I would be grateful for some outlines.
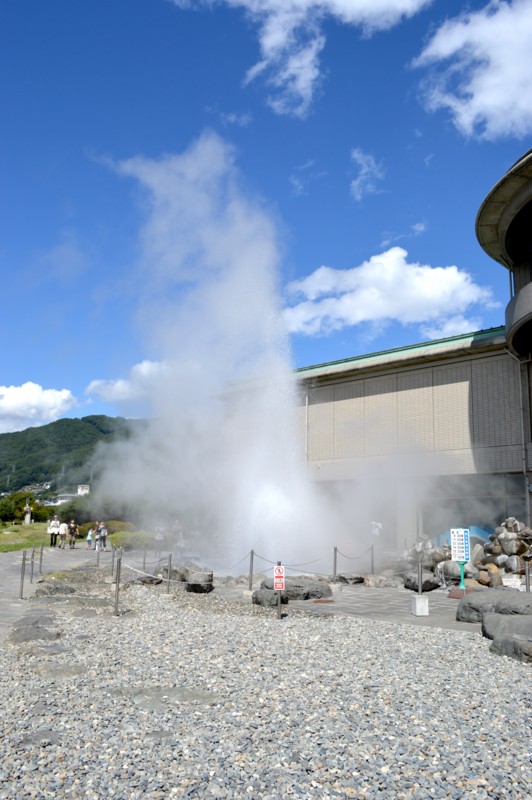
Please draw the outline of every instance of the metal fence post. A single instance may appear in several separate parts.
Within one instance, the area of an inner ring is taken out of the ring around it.
[[[122,558],[120,554],[117,560],[116,568],[115,589],[115,603],[114,612],[115,616],[119,616],[119,592],[120,584],[121,566],[121,562]]]
[[[371,554],[371,575],[375,574],[375,568],[374,549],[374,545],[372,544],[370,548]]]
[[[43,559],[44,543],[42,543],[40,548],[39,565],[39,575],[42,575],[42,565]]]
[[[254,555],[254,551],[255,550],[251,549],[250,554],[249,568],[249,572],[248,587],[249,591],[252,591],[253,569]]]
[[[337,573],[337,554],[338,550],[337,546],[334,546],[333,551],[333,575],[336,579]]]
[[[170,593],[170,582],[171,574],[172,558],[172,554],[170,553],[168,557],[167,578],[167,593]]]
[[[146,566],[147,554],[148,543],[146,541],[144,546],[143,561],[143,572],[147,571],[146,570]]]
[[[32,548],[31,552],[30,569],[30,584],[33,584],[34,571],[35,551],[35,545],[33,545]]]
[[[23,593],[24,581],[26,561],[26,552],[24,549],[22,556],[21,572],[20,585],[19,599],[23,599]]]

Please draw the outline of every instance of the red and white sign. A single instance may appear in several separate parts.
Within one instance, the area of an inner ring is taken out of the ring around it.
[[[278,590],[281,591],[285,589],[285,570],[284,566],[280,565],[276,565],[274,568],[274,590]]]

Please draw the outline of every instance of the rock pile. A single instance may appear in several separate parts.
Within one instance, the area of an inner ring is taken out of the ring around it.
[[[489,536],[489,540],[483,547],[483,552],[479,559],[481,567],[481,572],[488,572],[496,574],[494,567],[499,571],[503,570],[507,573],[522,575],[525,573],[525,557],[532,558],[532,530],[513,517],[509,517],[500,526],[495,529],[495,533]],[[487,576],[481,575],[479,579],[481,583],[488,583]]]
[[[464,571],[467,581],[466,585],[475,587],[482,586],[493,588],[503,585],[505,576],[509,575],[520,576],[525,574],[525,560],[532,560],[532,530],[514,517],[509,517],[498,527],[485,544],[474,545],[470,561],[465,564]],[[430,541],[417,542],[407,554],[403,568],[406,588],[417,590],[417,574],[414,569],[420,559],[423,567],[423,591],[429,591],[439,586],[456,585],[460,583],[460,567],[458,563],[451,560],[451,550],[449,546],[437,547]]]

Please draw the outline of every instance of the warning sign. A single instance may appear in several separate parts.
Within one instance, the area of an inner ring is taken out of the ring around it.
[[[284,566],[280,565],[274,565],[274,590],[281,591],[285,589],[285,570]]]

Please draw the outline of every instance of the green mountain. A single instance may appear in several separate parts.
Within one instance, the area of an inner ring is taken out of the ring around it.
[[[146,425],[142,420],[129,420],[98,415],[84,417],[80,419],[62,419],[44,426],[32,428],[17,432],[0,434],[0,492],[12,492],[31,484],[51,482],[55,490],[82,483],[90,483],[92,458],[97,446],[130,437],[134,430]]]

